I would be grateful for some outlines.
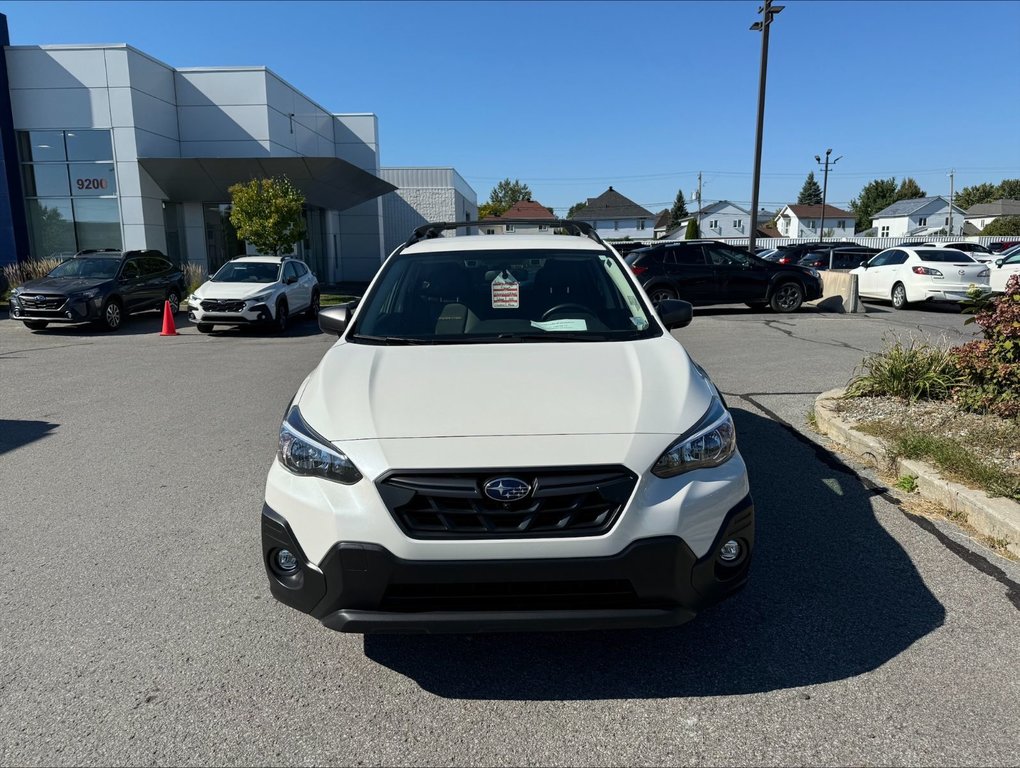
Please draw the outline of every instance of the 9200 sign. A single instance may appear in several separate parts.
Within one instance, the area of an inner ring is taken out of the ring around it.
[[[78,190],[104,190],[108,188],[108,180],[101,178],[78,178],[76,181],[76,186]]]

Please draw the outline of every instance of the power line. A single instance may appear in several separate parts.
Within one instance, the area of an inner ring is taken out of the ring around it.
[[[687,176],[696,177],[699,170],[685,170],[646,174],[624,175],[615,174],[587,177],[529,177],[526,182],[561,183],[572,183],[580,181],[632,181],[680,177]],[[890,176],[946,174],[944,168],[926,169],[840,172],[832,175],[842,178],[855,178],[862,177],[883,178]],[[1020,171],[1020,167],[970,167],[956,169],[958,173],[1007,173]],[[806,176],[806,171],[775,171],[761,173],[763,177],[784,177],[801,178]],[[719,176],[744,177],[752,175],[750,172],[740,171],[704,170],[704,174],[711,174]],[[472,181],[500,181],[507,177],[469,176],[463,177]]]

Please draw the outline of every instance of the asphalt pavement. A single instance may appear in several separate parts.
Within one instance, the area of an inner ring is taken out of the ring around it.
[[[296,387],[332,342],[307,320],[280,337],[245,332],[201,335],[184,320],[178,337],[162,338],[157,315],[130,319],[119,334],[67,327],[34,334],[13,321],[0,321],[0,764],[436,764],[453,765],[784,764],[1016,765],[1020,760],[1020,567],[973,542],[951,524],[907,515],[873,475],[863,477],[821,446],[804,421],[815,394],[845,383],[854,366],[892,332],[954,342],[974,333],[958,312],[932,309],[897,312],[876,305],[868,315],[775,314],[732,307],[698,309],[693,325],[674,333],[721,386],[733,410],[758,512],[758,546],[748,589],[678,629],[646,631],[422,637],[342,635],[272,600],[261,563],[259,516],[266,472],[274,455],[280,417]]]

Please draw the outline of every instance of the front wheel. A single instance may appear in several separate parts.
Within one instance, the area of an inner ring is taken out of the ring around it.
[[[26,327],[32,330],[40,330],[45,329],[49,325],[48,321],[30,320],[22,321]]]
[[[274,328],[277,332],[282,333],[286,331],[288,323],[289,315],[288,307],[286,302],[282,301],[277,304]]]
[[[892,305],[895,309],[900,310],[906,309],[909,304],[904,285],[901,283],[896,283],[892,290]]]
[[[115,299],[108,299],[104,305],[100,322],[106,330],[115,331],[121,326],[123,319],[123,311],[120,302]]]
[[[769,302],[772,309],[777,312],[782,313],[790,313],[798,310],[803,302],[803,292],[800,286],[796,283],[788,282],[778,286],[774,292]]]

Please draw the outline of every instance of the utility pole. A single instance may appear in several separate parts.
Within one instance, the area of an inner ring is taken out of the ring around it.
[[[782,11],[785,6],[772,6],[772,0],[764,0],[763,6],[759,7],[758,12],[762,14],[762,20],[751,25],[751,30],[762,32],[762,43],[756,125],[756,133],[754,167],[751,206],[752,224],[749,234],[748,250],[753,254],[755,249],[756,233],[756,217],[758,208],[761,162],[761,152],[767,71],[769,28],[775,15]]]
[[[698,236],[701,237],[702,200],[702,172],[699,171],[698,176],[698,189],[697,193],[698,205],[698,217],[697,222],[698,232]]]
[[[838,157],[830,163],[831,147],[825,151],[823,186],[823,200],[822,205],[819,242],[824,242],[827,193],[827,178],[830,166],[834,166],[842,156]],[[819,166],[823,165],[820,157],[816,154],[815,159]],[[830,270],[833,262],[832,249],[830,249]]]
[[[954,181],[955,169],[951,169],[948,174],[950,179],[950,197],[949,218],[948,216],[949,225],[948,232],[951,237],[953,234],[953,211],[954,189]]]

